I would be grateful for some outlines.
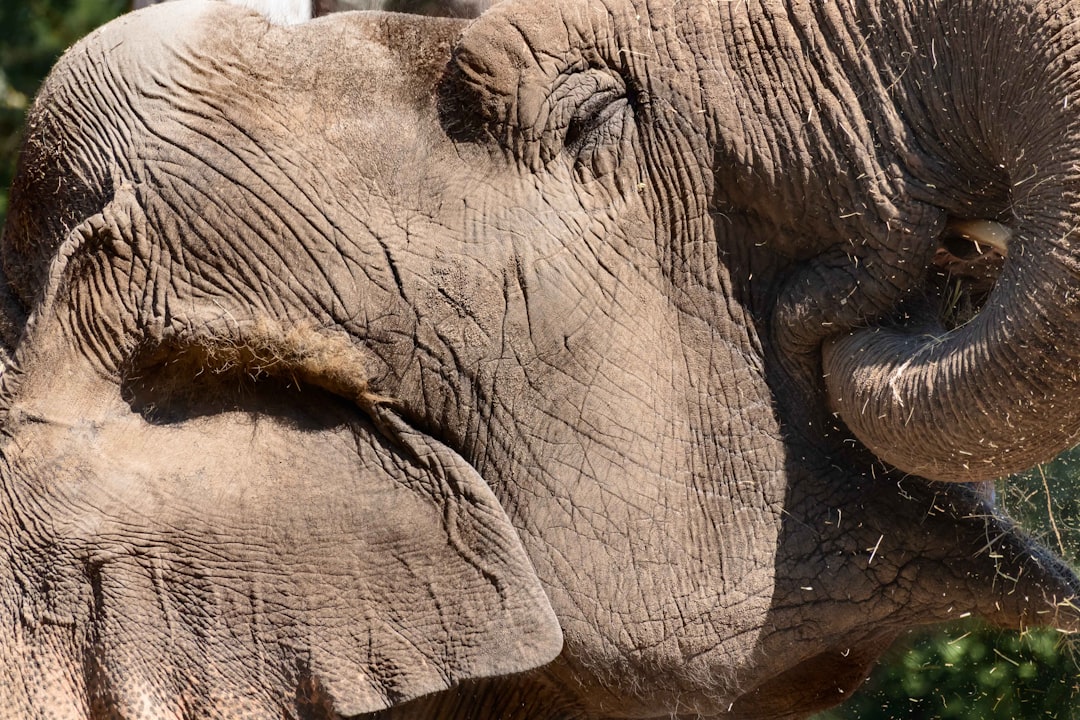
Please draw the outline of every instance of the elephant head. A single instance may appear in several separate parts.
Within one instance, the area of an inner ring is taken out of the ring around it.
[[[335,12],[380,10],[392,12],[463,18],[475,18],[493,4],[492,0],[226,0],[231,3],[258,11],[272,22],[283,24],[295,24]],[[168,0],[132,0],[131,9],[137,10]]]
[[[500,3],[472,22],[356,12],[282,28],[227,3],[171,2],[120,18],[75,46],[57,65],[34,102],[3,238],[3,328],[10,357],[2,379],[0,462],[0,706],[19,717],[562,717],[796,718],[842,700],[891,641],[908,627],[976,613],[1004,626],[1080,629],[1077,577],[1020,531],[973,484],[1050,457],[1077,435],[1076,220],[1078,214],[1077,7],[1063,2],[847,1],[843,3],[566,1]]]

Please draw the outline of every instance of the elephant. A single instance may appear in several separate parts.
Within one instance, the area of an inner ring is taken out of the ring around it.
[[[415,14],[464,18],[475,18],[493,4],[493,0],[225,0],[232,3],[258,11],[272,21],[282,24],[295,24],[334,12],[379,10]],[[132,0],[131,9],[136,10],[168,0]]]
[[[332,12],[378,10],[435,16],[453,17],[467,19],[477,17],[498,0],[314,0],[315,15],[323,15]]]
[[[224,0],[230,3],[257,11],[271,21],[277,24],[288,25],[310,21],[313,17],[337,10],[336,5],[332,8],[328,2],[319,3],[308,0]],[[133,0],[130,5],[131,10],[139,10],[168,0]],[[380,9],[374,1],[371,8],[366,7],[360,9]]]
[[[5,350],[0,400],[0,705],[6,717],[29,718],[800,718],[843,701],[896,638],[911,628],[975,614],[1003,627],[1080,630],[1079,578],[996,507],[985,483],[1054,456],[1080,432],[1078,193],[1080,5],[1064,0],[840,0],[834,3],[683,0],[508,0],[472,20],[349,12],[282,27],[234,4],[182,0],[124,15],[72,47],[55,66],[32,105],[0,249],[0,338]]]

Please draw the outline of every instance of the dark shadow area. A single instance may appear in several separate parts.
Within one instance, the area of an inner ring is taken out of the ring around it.
[[[343,398],[292,377],[276,375],[265,369],[254,369],[243,365],[214,367],[208,363],[205,354],[194,348],[157,348],[152,355],[137,356],[121,384],[121,395],[131,408],[149,422],[158,425],[179,424],[196,418],[228,413],[241,413],[272,418],[298,430],[315,432],[356,422],[358,408]]]

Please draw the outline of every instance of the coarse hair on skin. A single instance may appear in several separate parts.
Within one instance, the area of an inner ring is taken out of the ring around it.
[[[390,398],[374,393],[368,385],[370,366],[366,350],[343,330],[320,328],[306,321],[287,325],[275,319],[260,317],[246,322],[215,322],[163,333],[159,337],[143,342],[131,356],[123,373],[125,382],[130,387],[137,386],[160,401],[191,401],[205,393],[207,383],[239,389],[246,385],[271,379],[292,387],[314,386],[345,399],[364,409],[391,402]]]

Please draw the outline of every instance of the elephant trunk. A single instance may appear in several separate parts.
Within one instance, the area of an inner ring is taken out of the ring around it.
[[[914,335],[898,329],[877,328],[858,331],[825,344],[824,366],[830,403],[852,432],[880,458],[902,470],[935,480],[972,481],[992,479],[1028,468],[1070,446],[1080,434],[1080,265],[1075,258],[1064,258],[1064,246],[1080,242],[1068,228],[1058,225],[1056,233],[1048,227],[1041,238],[1020,236],[1009,261],[990,299],[976,318],[960,328],[940,335]]]
[[[997,97],[988,97],[986,87],[965,101],[961,90],[955,108],[980,124],[982,164],[1008,174],[1009,195],[999,217],[1011,215],[1008,255],[993,290],[977,316],[957,329],[918,333],[900,327],[859,329],[824,343],[823,366],[830,405],[856,437],[878,457],[903,471],[944,482],[989,480],[1029,468],[1075,443],[1080,435],[1080,109],[1068,99],[1080,90],[1080,72],[1074,69],[1080,46],[1075,32],[1045,19],[1030,18],[1025,30],[1035,27],[1037,52],[1025,54],[1024,68],[996,86]],[[965,66],[976,77],[986,77],[991,70],[955,56],[950,59],[955,77]],[[972,168],[969,156],[946,158],[951,167]],[[938,139],[937,148],[956,147],[955,136]],[[984,48],[966,59],[995,56]],[[1016,28],[1000,37],[1016,43]]]

